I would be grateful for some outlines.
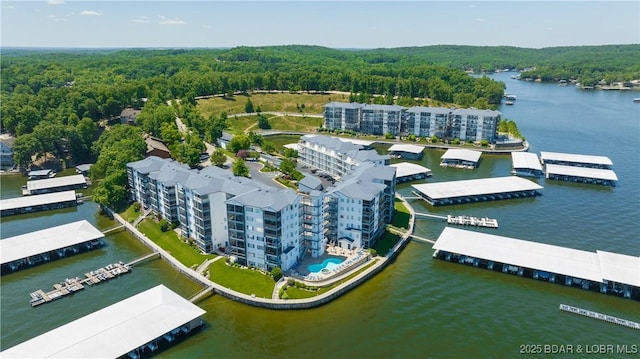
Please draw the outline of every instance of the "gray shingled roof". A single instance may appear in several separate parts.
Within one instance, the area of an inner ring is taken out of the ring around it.
[[[306,135],[300,138],[309,143],[313,143],[331,149],[333,149],[341,153],[345,153],[356,150],[361,150],[362,146],[354,144],[350,142],[345,142],[333,137],[321,135]]]
[[[365,104],[363,108],[363,110],[372,110],[393,111],[401,111],[405,109],[404,107],[396,105],[390,105],[370,104]]]
[[[287,206],[293,204],[298,197],[297,193],[290,189],[261,188],[238,195],[228,201],[228,203],[259,208],[276,212],[281,210]]]
[[[457,109],[453,111],[452,112],[453,115],[475,115],[481,117],[496,117],[501,115],[500,111],[490,110],[483,109],[485,110],[475,109],[470,109],[464,108],[466,109]]]
[[[327,107],[334,107],[352,109],[357,109],[363,107],[363,104],[355,103],[334,102],[333,102],[331,102],[324,105],[325,109]]]
[[[165,164],[161,169],[153,173],[149,174],[149,178],[155,179],[157,181],[169,187],[173,187],[178,182],[180,182],[190,176],[191,172],[187,165],[175,162],[171,163],[171,162]]]
[[[347,197],[369,201],[373,200],[376,196],[387,187],[383,184],[360,180],[361,179],[351,179],[342,182],[328,190],[327,193],[341,193]]]
[[[438,114],[448,114],[448,113],[452,112],[452,110],[448,108],[438,107],[429,107],[419,106],[415,106],[407,109],[406,112],[418,113],[425,112],[433,113]]]
[[[167,160],[161,158],[156,156],[151,156],[142,160],[128,163],[127,166],[143,174],[148,174],[152,172],[160,170],[165,164]]]

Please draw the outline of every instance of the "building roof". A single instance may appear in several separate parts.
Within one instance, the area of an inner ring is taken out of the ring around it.
[[[299,181],[299,186],[304,186],[310,189],[317,189],[321,188],[322,184],[322,181],[318,178],[314,176],[309,174],[305,174],[305,177]]]
[[[365,140],[349,138],[344,138],[338,137],[336,138],[343,142],[347,142],[352,144],[361,146],[366,147],[368,147],[372,145],[376,141]]]
[[[87,172],[90,168],[93,165],[91,164],[81,164],[76,166],[76,169],[81,172]]]
[[[386,161],[390,159],[390,155],[381,155],[376,152],[378,151],[372,150],[360,150],[354,153],[349,153],[353,158],[361,162],[372,161],[370,162],[381,161]]]
[[[547,174],[565,175],[570,176],[586,178],[600,179],[607,180],[616,181],[618,180],[617,176],[614,171],[607,169],[590,168],[584,167],[570,166],[550,164],[546,164],[546,170]]]
[[[138,161],[128,163],[127,167],[134,169],[138,172],[144,174],[148,174],[152,172],[157,171],[165,165],[166,161],[170,161],[171,160],[161,158],[156,156],[150,156],[146,158]]]
[[[1,357],[22,358],[117,358],[203,315],[205,311],[180,296],[163,285],[159,285],[150,289],[80,318],[6,350],[1,353]]]
[[[455,115],[465,116],[470,115],[474,115],[482,118],[483,117],[497,117],[501,115],[502,114],[498,111],[485,109],[477,109],[464,108],[460,109],[456,109],[452,111],[452,115],[457,116]]]
[[[438,107],[429,107],[419,106],[415,106],[407,109],[406,112],[420,113],[427,112],[425,113],[444,114],[448,114],[452,112],[452,110],[448,108]]]
[[[170,151],[167,146],[162,140],[155,137],[150,136],[145,138],[145,142],[147,146],[147,152],[150,152],[155,149],[169,153],[170,153]]]
[[[552,245],[517,239],[461,229],[446,227],[440,235],[433,247],[435,249],[507,264],[545,271],[598,282],[602,281],[598,257],[596,253]]]
[[[284,189],[266,188],[260,188],[237,195],[227,202],[229,203],[258,208],[264,210],[276,212],[281,210],[287,206],[295,203],[298,196],[296,192],[288,188]]]
[[[358,179],[352,179],[341,182],[327,191],[327,193],[340,193],[346,197],[351,198],[369,201],[373,200],[379,193],[384,191],[386,185]]]
[[[512,160],[512,168],[523,168],[537,170],[542,171],[542,166],[538,157],[535,153],[523,152],[511,152]]]
[[[600,265],[602,277],[604,280],[613,281],[620,283],[632,285],[640,288],[640,256],[633,256],[598,250],[595,252],[597,253]]]
[[[340,139],[333,137],[321,135],[305,135],[301,137],[301,141],[316,145],[326,147],[324,148],[335,150],[336,152],[345,153],[356,150],[361,150],[362,146],[340,140]]]
[[[27,190],[30,191],[59,187],[71,185],[75,185],[86,184],[86,180],[84,176],[80,174],[76,175],[66,176],[37,180],[27,181]]]
[[[399,178],[416,175],[422,173],[430,174],[431,170],[425,167],[413,163],[405,162],[393,164],[389,166],[396,168],[396,176]]]
[[[87,220],[82,220],[21,235],[0,240],[0,256],[2,264],[7,263],[30,256],[39,254],[51,251],[104,237],[103,233],[92,225]]]
[[[28,207],[71,201],[76,199],[76,195],[74,190],[50,193],[35,195],[11,198],[0,200],[0,210],[7,210]]]
[[[289,149],[298,150],[299,148],[298,143],[292,143],[290,144],[286,144],[282,146]]]
[[[169,162],[167,161],[163,167],[159,170],[149,174],[149,178],[153,179],[167,187],[173,187],[176,183],[185,179],[191,175],[191,172],[188,165],[177,162]]]
[[[441,157],[441,159],[450,159],[467,161],[472,162],[478,162],[481,156],[482,152],[478,151],[471,150],[465,149],[448,149]]]
[[[522,191],[538,190],[543,189],[543,187],[527,179],[514,176],[478,179],[431,183],[412,185],[412,187],[432,199],[440,199],[478,195],[495,194]]]
[[[335,102],[331,102],[326,104],[322,107],[334,107],[350,109],[358,109],[362,107],[364,105],[357,103],[353,103]]]
[[[4,142],[4,140],[3,140],[1,141],[0,142],[0,153],[7,154],[11,154],[13,153],[11,145],[8,145],[10,144]]]
[[[548,152],[541,151],[540,153],[543,164],[547,160],[567,162],[580,163],[586,163],[600,165],[612,166],[613,164],[611,160],[608,157],[602,156],[572,154],[564,153]]]
[[[363,111],[369,110],[388,111],[401,111],[405,109],[404,107],[396,105],[373,104],[372,104],[366,104],[362,107]]]
[[[387,150],[390,152],[404,152],[416,154],[422,153],[424,149],[424,146],[420,146],[411,144],[394,144]]]
[[[126,108],[121,112],[120,117],[130,117],[134,118],[141,113],[141,110],[137,109],[135,109],[128,107],[130,108]]]
[[[28,176],[48,176],[54,170],[48,169],[44,169],[42,170],[35,170],[28,172]]]

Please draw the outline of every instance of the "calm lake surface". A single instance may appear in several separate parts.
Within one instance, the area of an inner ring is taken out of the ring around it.
[[[334,302],[316,309],[300,311],[274,311],[255,308],[215,296],[198,303],[206,312],[207,329],[157,357],[164,358],[327,358],[405,358],[516,357],[523,345],[638,345],[640,341],[637,331],[558,311],[558,304],[564,303],[640,322],[640,304],[634,301],[431,259],[431,245],[411,242],[394,263],[367,283]],[[640,104],[633,104],[632,98],[640,96],[637,92],[605,91],[582,91],[570,86],[565,87],[512,80],[508,72],[491,76],[505,82],[508,92],[518,95],[515,105],[499,108],[505,118],[514,120],[531,145],[530,152],[550,151],[609,156],[620,182],[616,188],[538,180],[544,189],[539,197],[433,208],[415,199],[412,204],[418,212],[486,216],[500,220],[500,229],[485,231],[505,236],[593,251],[598,249],[638,256],[640,251]],[[200,290],[162,261],[155,260],[135,268],[133,273],[52,303],[31,309],[28,294],[37,289],[49,290],[53,283],[119,260],[127,261],[149,251],[125,232],[107,236],[105,248],[2,277],[1,292],[1,346],[3,350],[49,330],[161,283],[187,298]],[[102,230],[115,224],[97,213],[96,204],[87,203],[76,208],[2,219],[1,234],[4,238],[85,218]],[[443,151],[427,151],[421,164],[433,170],[433,176],[426,182],[435,182],[510,175],[511,156],[483,156],[480,167],[474,171],[439,168],[439,159]],[[444,227],[444,223],[429,219],[418,219],[416,234],[435,240]],[[2,198],[15,196],[25,178],[17,176],[2,176]],[[397,191],[411,197],[411,186],[403,183]],[[601,353],[595,357],[616,356],[609,353]]]

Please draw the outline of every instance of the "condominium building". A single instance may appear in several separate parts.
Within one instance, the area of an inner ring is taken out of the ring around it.
[[[364,134],[383,135],[387,134],[398,135],[413,135],[421,137],[456,138],[463,140],[480,141],[485,140],[493,142],[496,136],[501,113],[493,110],[465,109],[453,109],[438,107],[428,107],[418,106],[407,108],[394,105],[377,105],[331,102],[325,106],[325,115],[324,127],[331,130],[349,130]]]
[[[318,135],[306,135],[301,137],[298,147],[299,161],[304,165],[326,173],[335,178],[340,178],[354,170],[359,165],[366,162],[382,165],[389,165],[390,156],[384,155],[380,155],[374,150],[365,150],[363,146],[354,144],[334,137]]]

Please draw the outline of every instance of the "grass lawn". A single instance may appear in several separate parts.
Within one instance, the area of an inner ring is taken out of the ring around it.
[[[403,202],[398,199],[395,199],[394,204],[395,212],[392,218],[392,225],[396,227],[408,229],[409,222],[410,216],[410,212],[403,203]]]
[[[324,293],[353,278],[362,272],[376,263],[379,259],[373,259],[372,261],[357,271],[340,281],[333,284],[329,286],[321,287],[316,291],[312,291],[294,287],[287,287],[286,292],[288,299],[298,299],[309,298],[317,296]]]
[[[228,266],[224,260],[217,260],[209,266],[210,280],[221,285],[242,293],[250,295],[254,293],[256,297],[271,298],[275,283],[272,277],[265,275],[258,271],[249,269],[244,269]]]
[[[132,204],[122,212],[118,214],[128,222],[132,222],[136,219],[138,218],[141,213],[140,211],[135,212],[134,208],[134,204]]]
[[[284,151],[284,145],[292,143],[296,143],[299,142],[301,135],[272,135],[270,136],[265,136],[263,141],[273,144],[276,150],[281,153]]]
[[[322,125],[322,118],[303,117],[291,116],[269,115],[265,115],[268,119],[271,129],[287,131],[312,132]],[[258,125],[258,115],[236,117],[232,116],[227,119],[229,126],[228,131],[237,134],[241,134],[248,130],[259,130]]]
[[[201,264],[206,260],[217,256],[214,254],[203,254],[195,247],[193,247],[181,240],[174,231],[162,232],[158,223],[157,223],[151,218],[147,218],[140,223],[139,230],[143,233],[150,239],[168,252],[179,261],[188,267]]]
[[[376,242],[373,247],[376,251],[378,255],[382,256],[386,256],[390,249],[400,240],[399,236],[389,232],[390,231],[385,231],[382,235]]]
[[[226,111],[229,117],[233,117],[233,114],[244,113],[248,97],[253,104],[254,108],[259,107],[264,112],[299,112],[298,107],[304,104],[304,113],[317,114],[322,114],[324,105],[333,101],[348,102],[349,96],[340,94],[325,94],[327,95],[301,93],[296,94],[289,93],[263,94],[238,95],[231,98],[225,98],[219,97],[197,100],[197,108],[206,119],[212,114],[219,116],[221,112]]]

